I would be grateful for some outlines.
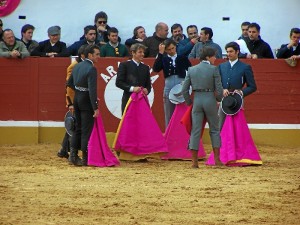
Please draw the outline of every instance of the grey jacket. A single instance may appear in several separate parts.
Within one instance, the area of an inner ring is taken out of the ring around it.
[[[201,50],[205,47],[210,47],[216,50],[216,58],[222,58],[222,50],[220,46],[212,41],[213,40],[210,40],[205,43],[201,42],[199,42],[196,44],[195,44],[190,53],[188,57],[189,59],[192,58],[200,58],[200,54]]]
[[[27,49],[23,42],[16,40],[15,43],[15,45],[10,47],[5,44],[5,42],[0,42],[0,57],[4,57],[9,58],[11,57],[10,53],[12,50],[16,50],[20,52],[21,53],[21,57],[20,58],[28,57],[30,54]]]
[[[184,98],[187,105],[190,105],[192,102],[192,100],[189,93],[190,86],[192,86],[192,91],[203,89],[209,89],[215,92],[216,97],[217,101],[221,101],[223,94],[223,90],[221,80],[221,76],[220,76],[218,68],[205,62],[201,62],[201,63],[189,68],[187,72],[187,74],[182,87],[182,93]]]

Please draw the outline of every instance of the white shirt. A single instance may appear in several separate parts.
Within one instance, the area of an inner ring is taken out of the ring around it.
[[[133,59],[132,60],[138,67],[140,63],[141,62],[138,62]],[[131,86],[129,92],[133,92],[134,86]]]
[[[234,65],[238,60],[238,57],[236,60],[232,61],[229,60],[229,62],[232,68]]]
[[[173,56],[168,55],[168,57],[170,57],[172,59],[173,63],[172,63],[174,67],[175,65],[175,61],[177,57],[177,54],[176,54]]]

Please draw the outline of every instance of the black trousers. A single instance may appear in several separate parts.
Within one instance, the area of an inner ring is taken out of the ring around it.
[[[72,135],[71,142],[71,147],[77,150],[87,151],[88,146],[88,142],[93,128],[94,122],[94,116],[93,118],[94,111],[88,110],[81,110],[74,104],[75,115],[76,119],[76,126],[74,134]]]
[[[63,139],[63,140],[61,144],[63,150],[66,152],[70,151],[70,144],[71,138],[66,131]]]

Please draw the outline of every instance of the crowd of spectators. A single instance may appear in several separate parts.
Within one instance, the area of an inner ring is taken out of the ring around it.
[[[0,18],[0,57],[15,58],[23,58],[29,56],[52,57],[66,57],[78,55],[78,50],[81,46],[86,44],[91,45],[96,44],[99,48],[101,53],[101,57],[129,57],[129,49],[132,44],[136,43],[140,43],[146,46],[145,57],[157,57],[159,50],[159,45],[168,39],[172,39],[176,44],[178,55],[185,55],[190,59],[199,58],[200,51],[206,46],[214,48],[217,53],[217,58],[222,58],[222,47],[213,41],[213,30],[209,27],[203,27],[198,31],[197,25],[191,25],[187,26],[186,31],[187,36],[184,34],[182,24],[176,23],[171,26],[171,36],[168,38],[169,30],[169,26],[165,23],[161,22],[155,25],[155,31],[152,36],[147,37],[145,28],[142,26],[138,26],[133,29],[133,37],[126,40],[122,45],[118,29],[108,25],[108,17],[106,13],[102,11],[95,15],[94,21],[94,25],[88,25],[84,27],[84,35],[68,47],[65,42],[61,41],[61,28],[56,25],[48,28],[48,35],[49,39],[39,42],[33,40],[33,35],[35,28],[32,24],[25,24],[21,29],[21,37],[17,39],[11,28],[3,29],[3,22]],[[239,44],[241,50],[238,58],[258,59],[256,58],[282,58],[295,60],[300,58],[300,49],[299,45],[300,35],[300,28],[292,28],[290,32],[290,38],[289,43],[284,44],[273,52],[269,44],[263,40],[260,34],[260,25],[256,23],[251,23],[246,21],[241,24],[241,35],[234,41]]]

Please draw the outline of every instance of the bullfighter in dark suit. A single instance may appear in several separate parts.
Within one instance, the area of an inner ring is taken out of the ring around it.
[[[150,70],[149,66],[147,66],[141,62],[143,60],[146,47],[142,44],[136,43],[131,46],[130,50],[132,54],[132,59],[125,62],[120,63],[117,74],[116,85],[120,89],[124,90],[122,100],[122,115],[124,112],[124,110],[132,92],[136,92],[137,93],[141,91],[141,90],[147,95],[150,93],[151,89]]]
[[[69,162],[74,165],[81,166],[87,166],[87,155],[88,141],[93,128],[94,122],[94,117],[98,117],[99,113],[97,97],[97,71],[94,65],[100,57],[100,51],[98,46],[94,45],[89,45],[91,46],[87,46],[84,52],[85,56],[85,60],[79,63],[75,66],[69,79],[67,85],[75,91],[74,102],[73,101],[76,120],[76,127],[75,132],[72,136],[71,141],[71,149],[70,153]],[[78,151],[80,148],[82,151],[82,162],[78,156]]]
[[[156,72],[163,70],[165,81],[164,91],[163,96],[164,105],[165,121],[165,127],[166,129],[175,109],[176,105],[172,103],[169,99],[169,94],[171,89],[176,85],[181,83],[184,79],[187,71],[191,64],[189,60],[186,56],[182,55],[177,55],[176,50],[176,42],[171,39],[166,39],[163,43],[159,45],[159,53],[157,56],[152,69]]]
[[[242,62],[238,59],[238,55],[240,51],[239,45],[235,42],[229,42],[225,47],[229,61],[223,63],[219,65],[219,69],[221,77],[222,84],[224,91],[223,96],[228,96],[230,92],[236,92],[245,97],[256,91],[257,87],[256,88],[256,83],[254,79],[253,72],[251,66],[247,64]],[[220,108],[219,112],[220,120],[220,131],[222,128],[224,123],[225,117],[224,113]]]

